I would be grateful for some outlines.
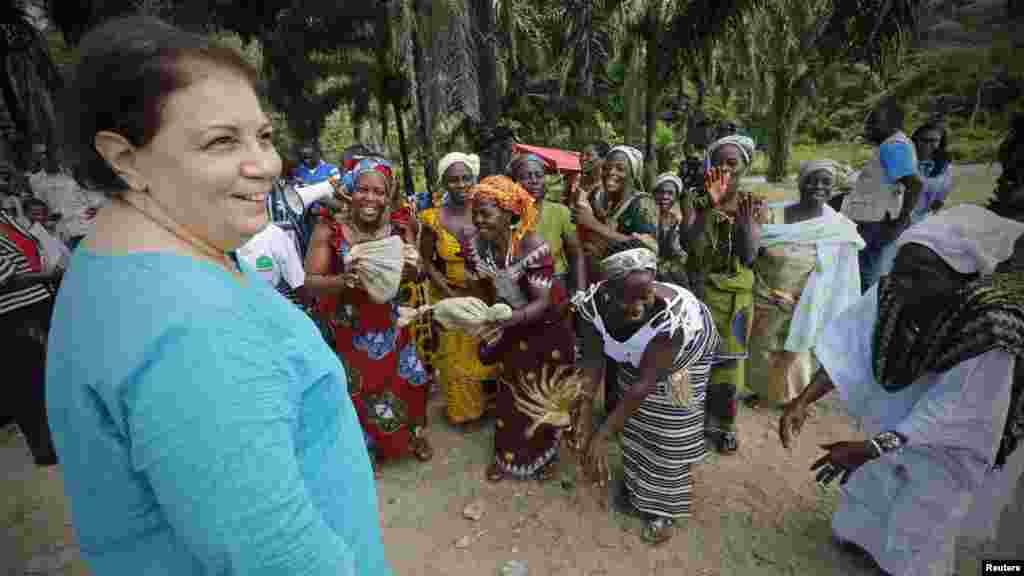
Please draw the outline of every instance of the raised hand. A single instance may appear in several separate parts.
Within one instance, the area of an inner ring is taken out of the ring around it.
[[[731,177],[731,173],[717,167],[709,170],[705,175],[704,186],[710,197],[713,205],[717,207],[725,196],[728,189]]]

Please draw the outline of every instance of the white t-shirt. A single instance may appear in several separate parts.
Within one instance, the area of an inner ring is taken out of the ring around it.
[[[38,172],[29,175],[29,182],[33,193],[37,198],[46,202],[52,212],[59,212],[62,217],[60,228],[66,239],[87,235],[92,228],[93,218],[88,215],[89,209],[100,209],[107,200],[101,193],[84,189],[70,176],[62,172],[51,174],[44,172]]]
[[[302,260],[299,255],[294,242],[289,234],[277,225],[271,223],[237,251],[238,257],[287,297],[291,298],[291,292],[304,285],[305,274]]]
[[[39,242],[42,248],[41,254],[42,258],[42,266],[43,272],[54,272],[57,268],[66,269],[70,256],[70,251],[64,243],[39,223],[32,223],[29,231]]]

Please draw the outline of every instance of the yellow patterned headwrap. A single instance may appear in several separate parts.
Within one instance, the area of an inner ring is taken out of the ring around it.
[[[487,201],[492,201],[505,210],[511,212],[519,217],[519,223],[514,227],[510,240],[511,248],[513,255],[517,254],[521,240],[536,224],[538,214],[534,198],[523,187],[507,176],[496,175],[486,177],[470,189],[468,197],[472,202]]]

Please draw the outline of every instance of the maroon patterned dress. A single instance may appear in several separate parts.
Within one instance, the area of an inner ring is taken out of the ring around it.
[[[537,321],[508,328],[493,346],[481,346],[481,359],[484,364],[500,364],[498,389],[496,394],[495,461],[500,470],[506,474],[521,478],[531,477],[556,458],[561,430],[547,424],[536,425],[533,418],[516,407],[516,398],[525,396],[527,385],[535,385],[537,380],[569,377],[574,362],[575,338],[569,320],[557,312],[565,294],[552,281],[554,264],[548,245],[544,242],[508,262],[494,256],[487,246],[476,237],[468,238],[465,251],[467,267],[482,279],[491,291],[491,304],[502,301],[515,309],[526,307],[528,301],[530,285],[552,289],[551,306]]]

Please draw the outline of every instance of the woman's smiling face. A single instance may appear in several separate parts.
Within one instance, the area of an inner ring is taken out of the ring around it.
[[[164,104],[160,128],[148,144],[135,150],[133,166],[139,177],[138,182],[175,222],[216,248],[226,252],[240,247],[267,224],[266,199],[272,188],[273,180],[281,171],[281,160],[273,145],[271,124],[262,109],[252,85],[241,75],[212,66],[196,63],[194,72],[196,79],[193,83],[172,93]]]
[[[603,183],[605,191],[609,193],[621,193],[624,189],[627,179],[632,177],[631,168],[629,161],[625,154],[621,152],[616,152],[609,155],[603,164]]]

